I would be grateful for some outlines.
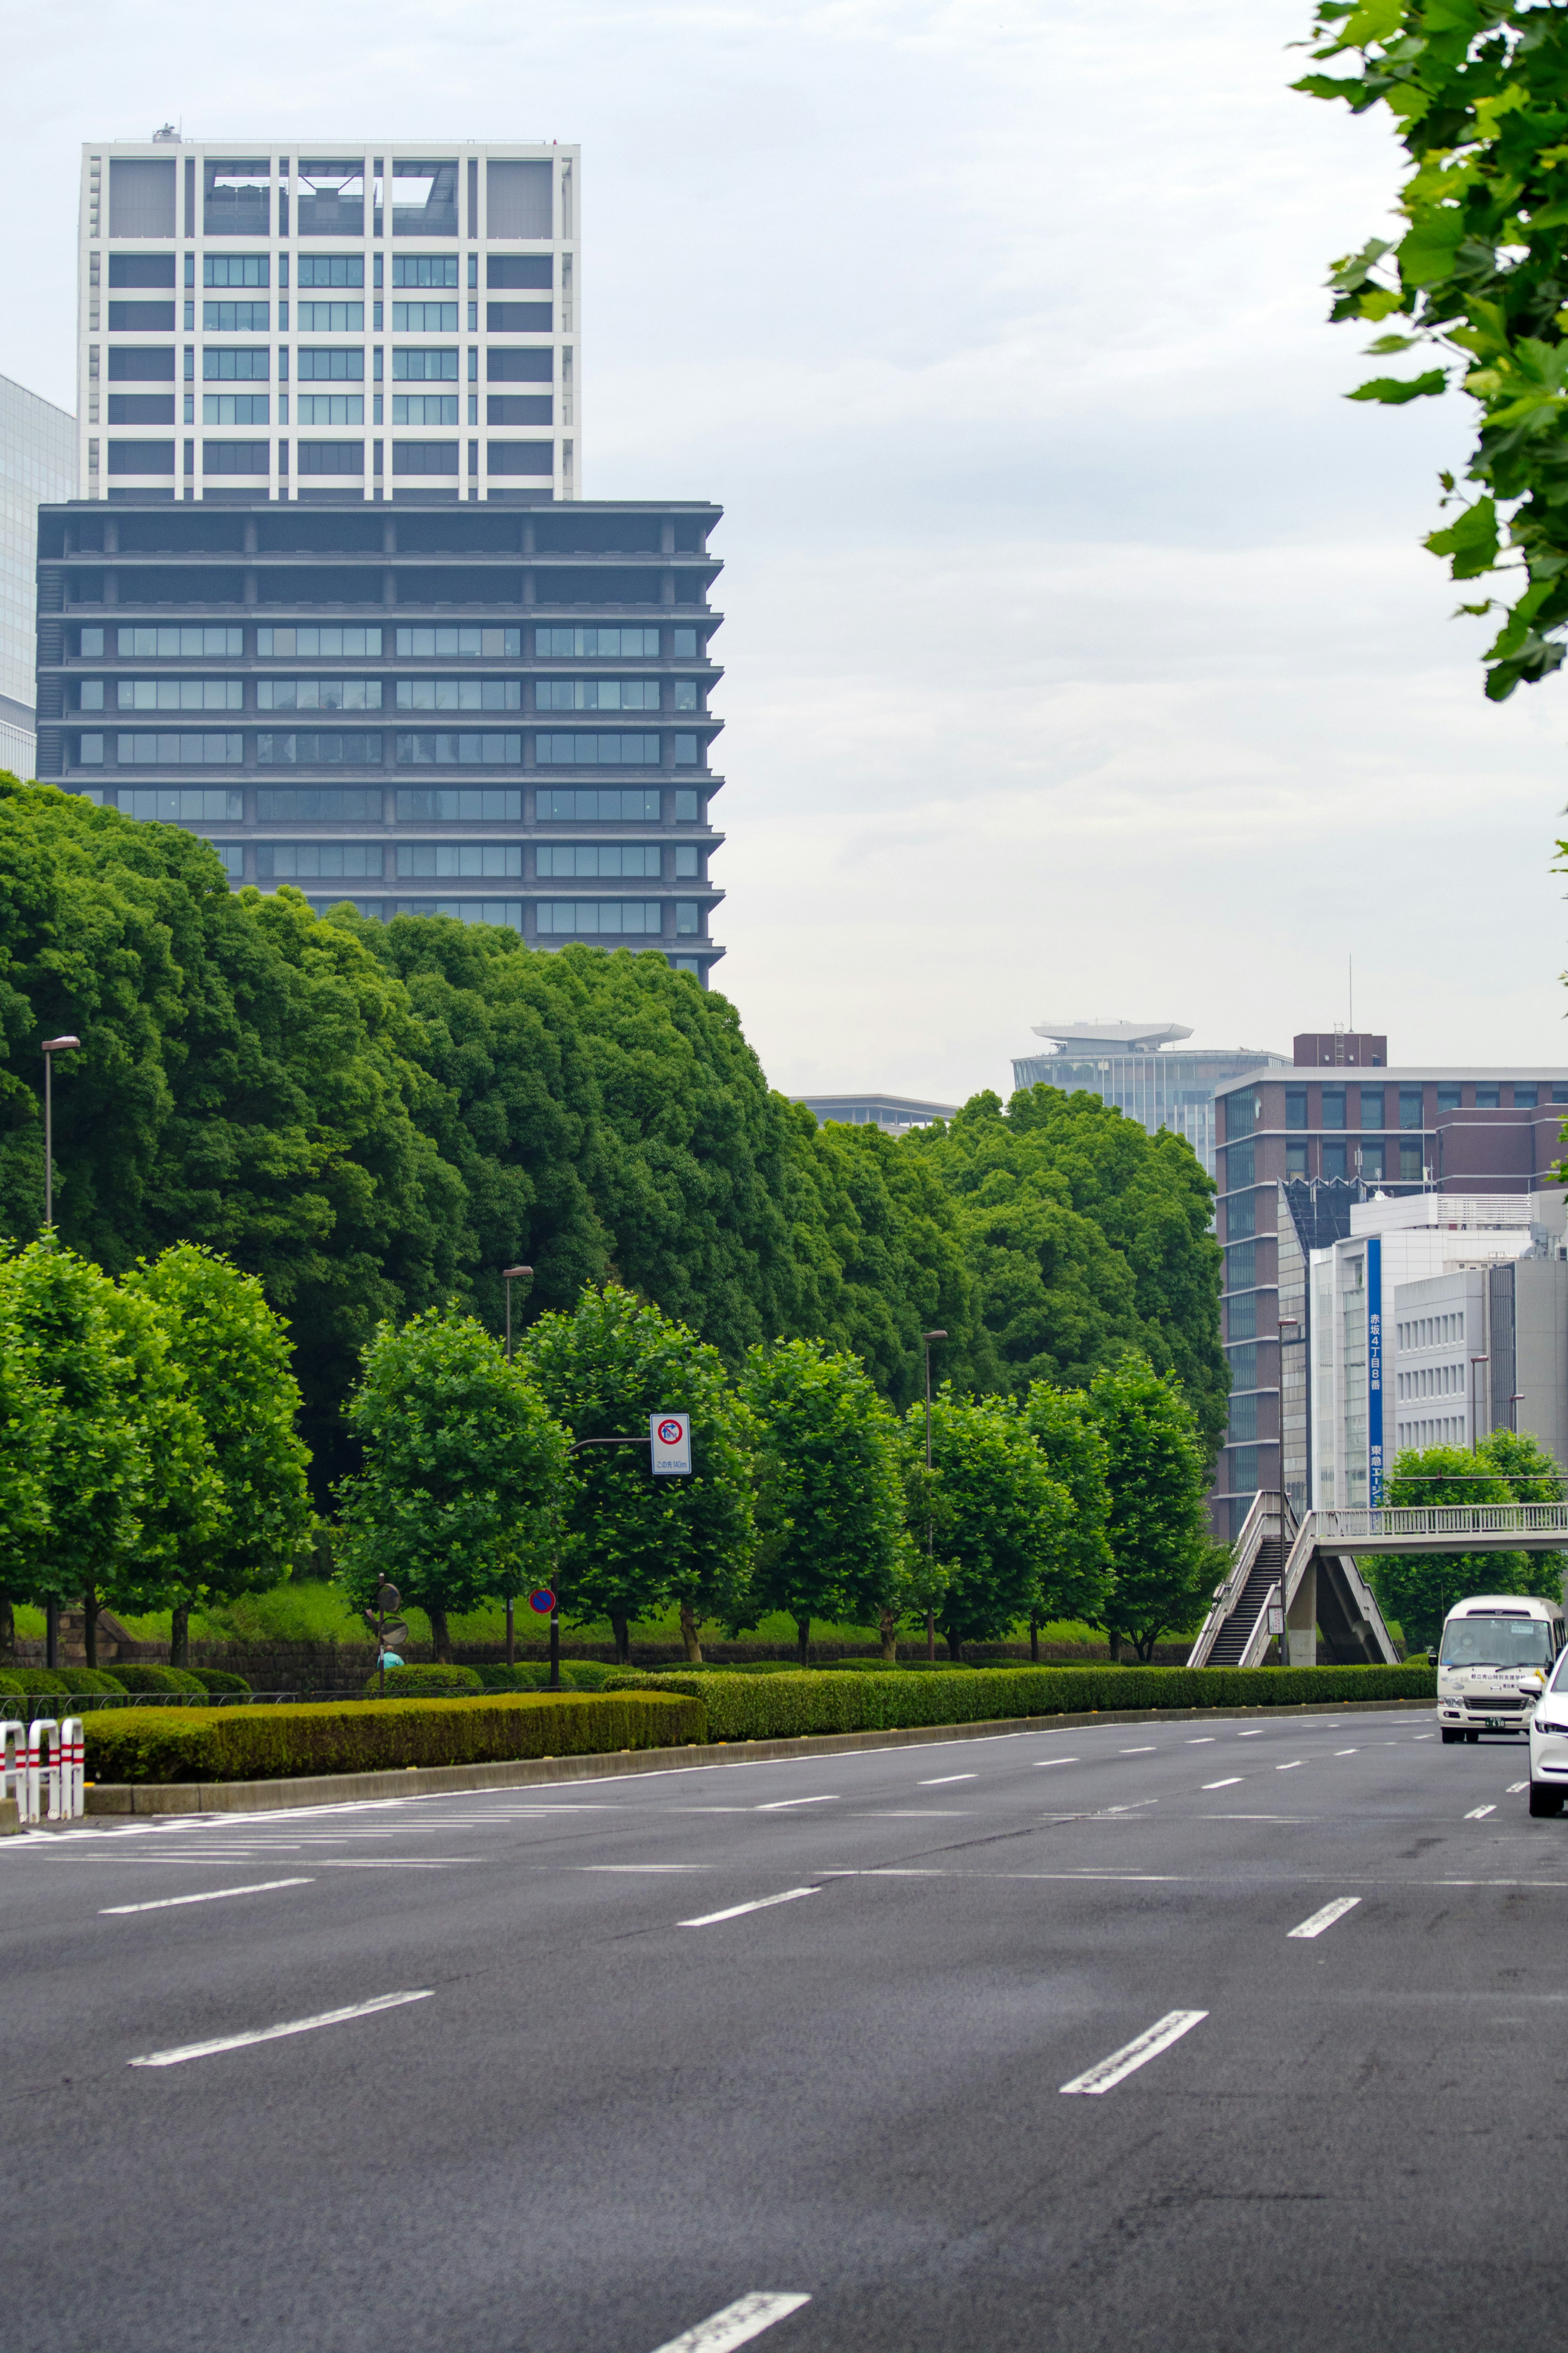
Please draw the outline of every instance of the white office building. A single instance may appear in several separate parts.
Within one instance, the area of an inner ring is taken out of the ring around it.
[[[72,417],[9,378],[0,375],[0,767],[26,780],[36,774],[35,682],[37,658],[36,624],[37,517],[39,505],[69,498],[75,491],[76,426]]]
[[[1530,1432],[1560,1464],[1568,1465],[1568,1195],[1556,1191],[1470,1197],[1428,1193],[1374,1198],[1351,1207],[1349,1235],[1310,1253],[1310,1453],[1313,1507],[1359,1506],[1379,1502],[1386,1472],[1399,1452],[1437,1446],[1469,1448],[1499,1429]]]
[[[184,140],[168,128],[145,142],[90,142],[82,149],[79,269],[79,481],[83,497],[130,501],[480,501],[537,505],[582,496],[580,158],[575,146],[351,140],[298,144]]]

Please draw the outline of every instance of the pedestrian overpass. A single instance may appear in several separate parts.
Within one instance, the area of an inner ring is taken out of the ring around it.
[[[1396,1663],[1396,1654],[1374,1596],[1357,1566],[1357,1555],[1440,1551],[1461,1552],[1568,1550],[1568,1503],[1344,1508],[1307,1513],[1298,1521],[1287,1498],[1277,1490],[1258,1492],[1236,1543],[1233,1567],[1215,1596],[1186,1663],[1190,1665],[1259,1665],[1282,1626],[1290,1664],[1317,1663],[1319,1634],[1334,1663]]]

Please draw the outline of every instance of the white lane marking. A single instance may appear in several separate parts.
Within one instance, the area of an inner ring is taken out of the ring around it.
[[[1429,1740],[1435,1736],[1432,1733],[1426,1733],[1414,1736],[1415,1740]]]
[[[132,2058],[128,2063],[137,2067],[162,2067],[311,2031],[340,2022],[345,2022],[433,1997],[434,1989],[391,1993],[321,2014]]]
[[[1496,1810],[1495,1804],[1486,1804],[1471,1810],[1463,1818],[1467,1820],[1479,1820],[1488,1816]]]
[[[762,2293],[749,2294],[658,2349],[656,2353],[729,2353],[811,2301],[809,2295]]]
[[[276,1881],[205,1892],[109,1907],[100,1907],[101,1916],[116,1916],[163,1908],[169,1908],[313,1883],[310,1878],[293,1877]]]
[[[1152,1753],[1157,1753],[1155,1745],[1146,1745],[1142,1746],[1126,1748],[1117,1752],[1122,1755],[1130,1755]]]
[[[1133,1810],[1143,1810],[1160,1802],[1156,1798],[1141,1801],[1131,1801],[1126,1804],[1110,1807],[1102,1810],[1102,1814],[1116,1815],[1123,1815]]]
[[[1274,1768],[1278,1771],[1281,1771],[1299,1768],[1305,1760],[1294,1760],[1291,1762],[1279,1765]]]
[[[917,1786],[922,1788],[939,1787],[978,1778],[972,1772],[935,1778],[920,1782]]]
[[[804,1886],[742,1904],[708,1915],[679,1922],[678,1926],[683,1928],[690,1928],[724,1922],[745,1915],[820,1892],[816,1886]]]
[[[1202,1787],[1206,1791],[1231,1786],[1238,1786],[1243,1777],[1229,1777]]]
[[[1080,1760],[1076,1757],[1054,1757],[1044,1760],[1036,1760],[1036,1769],[1044,1769],[1056,1766],[1075,1764]]]
[[[935,1820],[968,1819],[967,1813],[957,1810],[882,1810],[856,1815],[850,1819]]]
[[[581,1871],[593,1873],[638,1873],[703,1871],[713,1867],[699,1863],[638,1863],[640,1864],[578,1866]]]
[[[1062,2094],[1100,2094],[1109,2090],[1169,2047],[1209,2015],[1206,2010],[1176,2010],[1167,2014],[1140,2036],[1058,2088]]]
[[[1507,1794],[1520,1794],[1528,1788],[1529,1785],[1528,1780],[1521,1780],[1509,1786]]]
[[[1354,1748],[1348,1748],[1344,1750],[1332,1753],[1337,1757],[1352,1756],[1359,1752]]]
[[[1242,1732],[1236,1736],[1239,1738],[1263,1736],[1262,1727]]]
[[[1193,1738],[1188,1740],[1184,1745],[1215,1745],[1216,1736],[1205,1736]]]
[[[834,1792],[817,1796],[795,1798],[789,1799],[770,1801],[752,1810],[758,1811],[779,1810],[820,1803],[840,1801]]]
[[[1293,1939],[1314,1939],[1361,1903],[1361,1897],[1342,1897],[1330,1902],[1287,1933]]]

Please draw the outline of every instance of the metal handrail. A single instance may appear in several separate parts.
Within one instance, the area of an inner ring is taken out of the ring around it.
[[[1568,1503],[1501,1504],[1352,1507],[1321,1510],[1309,1515],[1318,1544],[1331,1550],[1334,1540],[1367,1542],[1381,1536],[1464,1535],[1469,1534],[1562,1534],[1568,1544]]]
[[[1290,1507],[1281,1491],[1258,1490],[1234,1544],[1232,1567],[1217,1589],[1187,1659],[1189,1667],[1205,1663],[1217,1635],[1239,1601],[1264,1541],[1268,1540],[1269,1521],[1283,1521]]]

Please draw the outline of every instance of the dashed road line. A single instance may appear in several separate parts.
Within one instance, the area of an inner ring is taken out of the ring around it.
[[[1322,1906],[1288,1933],[1291,1939],[1315,1939],[1360,1904],[1361,1897],[1340,1897]]]
[[[817,1886],[802,1886],[677,1923],[680,1928],[692,1928],[717,1924],[820,1892]]]
[[[1210,2014],[1205,2010],[1176,2010],[1166,2014],[1141,2035],[1058,2088],[1062,2094],[1102,2094],[1174,2043]]]
[[[1496,1810],[1495,1805],[1489,1803],[1470,1810],[1463,1819],[1474,1820],[1483,1819]]]
[[[134,2057],[128,2063],[133,2067],[160,2068],[360,2019],[400,2006],[433,1998],[434,1989],[391,1993],[321,2014]]]
[[[309,1877],[292,1877],[271,1882],[221,1889],[100,1908],[100,1916],[116,1916],[206,1903],[229,1897],[246,1895],[314,1883]]]
[[[978,1777],[973,1773],[962,1773],[942,1777],[939,1777],[920,1782],[917,1786],[922,1788],[932,1788],[969,1780]]]
[[[809,2295],[757,2292],[742,2297],[657,2349],[657,2353],[730,2353],[811,2301]]]
[[[1209,1784],[1202,1785],[1205,1791],[1209,1791],[1233,1786],[1238,1786],[1244,1777],[1228,1777]]]
[[[752,1810],[757,1812],[781,1810],[827,1802],[841,1802],[834,1792],[816,1796],[793,1798],[788,1799],[769,1801]]]

